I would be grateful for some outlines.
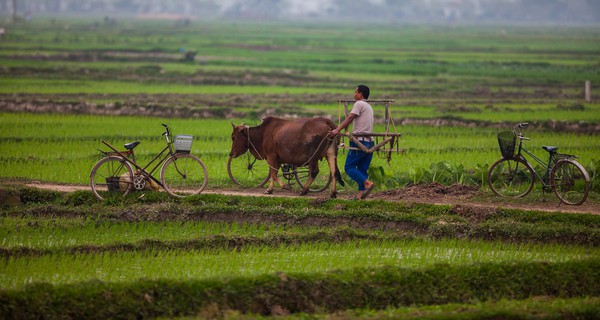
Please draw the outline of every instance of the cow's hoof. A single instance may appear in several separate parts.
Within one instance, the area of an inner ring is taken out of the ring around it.
[[[307,190],[302,190],[299,195],[303,196],[308,194],[308,190],[306,189]]]
[[[333,199],[337,198],[337,193],[331,193],[330,196],[331,199]]]
[[[268,194],[272,194],[274,190],[272,189],[268,189],[263,193]]]

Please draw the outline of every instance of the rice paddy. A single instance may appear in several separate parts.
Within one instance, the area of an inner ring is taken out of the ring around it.
[[[161,123],[168,123],[174,134],[193,134],[192,154],[199,156],[208,167],[210,190],[237,189],[228,177],[226,165],[230,149],[231,123],[257,125],[264,116],[299,117],[326,116],[339,123],[344,115],[339,99],[351,99],[356,84],[369,84],[373,99],[393,99],[391,130],[401,134],[400,149],[389,163],[382,154],[374,157],[371,173],[381,191],[392,191],[426,183],[467,184],[487,192],[484,179],[490,164],[500,157],[496,134],[520,122],[529,122],[527,148],[544,159],[543,145],[557,145],[562,153],[576,154],[593,179],[591,202],[598,202],[600,103],[584,100],[584,82],[600,83],[600,33],[594,28],[547,27],[443,26],[246,23],[194,23],[186,27],[163,21],[124,21],[112,26],[98,21],[38,19],[13,25],[0,42],[0,305],[0,318],[127,318],[199,316],[204,318],[251,317],[275,315],[323,317],[339,315],[367,319],[423,314],[449,316],[466,308],[478,316],[506,315],[508,309],[523,317],[552,309],[561,315],[597,315],[599,255],[598,215],[555,212],[505,209],[501,203],[483,208],[398,202],[238,197],[200,194],[182,202],[151,191],[115,202],[98,201],[87,191],[63,194],[13,186],[15,180],[87,185],[91,168],[101,156],[102,138],[117,147],[139,139],[135,157],[143,164],[164,146]],[[376,105],[376,132],[385,131],[383,106]],[[340,193],[352,194],[356,188],[352,184]],[[346,157],[342,148],[339,163]],[[528,204],[527,198],[514,201]]]

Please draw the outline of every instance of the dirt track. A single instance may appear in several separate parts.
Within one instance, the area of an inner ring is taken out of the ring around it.
[[[489,213],[494,211],[498,208],[510,208],[514,209],[572,213],[585,213],[600,214],[600,203],[589,201],[579,206],[571,206],[560,204],[557,198],[552,194],[548,194],[541,200],[532,200],[525,203],[515,203],[500,198],[492,200],[487,198],[483,200],[479,197],[480,191],[475,187],[460,185],[445,186],[435,183],[425,185],[417,185],[404,188],[372,193],[368,200],[379,200],[412,203],[424,203],[440,205],[454,205],[456,210],[468,210],[481,213]],[[271,195],[264,195],[264,189],[206,189],[202,194],[217,194],[239,196],[300,197],[297,191],[289,191],[278,189]],[[88,185],[68,185],[41,183],[30,182],[24,184],[25,186],[64,192],[73,192],[79,190],[90,190]],[[325,192],[317,194],[310,194],[306,197],[317,198],[324,198],[329,195]],[[351,199],[352,195],[348,192],[337,195],[341,199]]]

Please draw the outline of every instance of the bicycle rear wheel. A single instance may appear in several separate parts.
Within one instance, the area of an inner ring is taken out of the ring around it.
[[[242,187],[248,188],[253,187],[261,187],[265,185],[269,179],[269,167],[266,161],[256,159],[250,152],[248,152],[236,158],[230,157],[227,164],[227,169],[230,179],[236,184]]]
[[[554,191],[557,196],[563,203],[571,205],[580,205],[587,200],[589,192],[589,175],[579,163],[573,160],[567,159],[558,161],[551,170],[550,179]]]
[[[516,198],[525,196],[532,190],[534,183],[534,178],[533,169],[523,160],[516,158],[502,158],[494,163],[490,168],[488,175],[488,183],[493,192],[499,196]]]
[[[327,189],[331,183],[331,176],[329,170],[329,166],[325,157],[319,161],[319,172],[313,181],[309,189],[310,192],[321,192]],[[307,182],[310,176],[310,172],[308,166],[303,167],[297,167],[295,171],[295,178],[299,186],[303,188],[305,183]]]
[[[208,174],[205,164],[198,158],[190,154],[175,154],[168,159],[163,165],[161,171],[161,182],[165,190],[172,196],[181,198],[201,193],[206,187],[208,180]]]
[[[109,156],[102,159],[95,164],[90,174],[90,184],[93,194],[100,200],[114,198],[121,198],[128,194],[132,189],[134,174],[130,164],[120,157]]]

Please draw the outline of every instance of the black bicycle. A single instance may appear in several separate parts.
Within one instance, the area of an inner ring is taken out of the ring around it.
[[[138,165],[135,159],[134,148],[139,145],[139,140],[124,145],[125,151],[120,151],[104,140],[101,141],[112,150],[107,152],[101,151],[105,156],[94,165],[90,175],[91,190],[99,200],[112,197],[122,197],[134,190],[155,189],[151,186],[160,186],[172,196],[180,198],[201,193],[208,183],[208,174],[205,164],[197,157],[190,154],[193,136],[187,135],[177,135],[172,140],[169,128],[166,124],[162,124],[166,130],[163,134],[166,140],[166,147],[158,154],[144,167]],[[153,176],[160,166],[160,180]]]
[[[488,183],[495,194],[506,197],[524,197],[531,191],[537,178],[542,184],[543,190],[548,192],[553,191],[563,204],[580,205],[587,199],[589,192],[589,176],[583,166],[575,160],[577,156],[558,153],[558,148],[554,146],[542,146],[544,150],[548,152],[548,159],[546,163],[523,147],[523,141],[531,140],[522,135],[521,129],[526,127],[529,123],[520,123],[515,126],[512,131],[504,131],[498,134],[498,139],[502,157],[491,166],[488,173]],[[544,168],[543,175],[538,174],[524,155],[528,156]]]

